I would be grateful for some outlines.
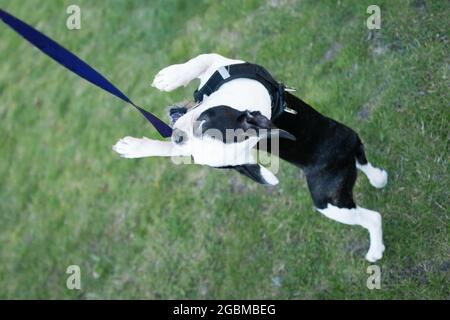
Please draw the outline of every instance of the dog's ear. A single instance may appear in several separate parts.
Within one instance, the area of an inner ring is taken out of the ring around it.
[[[258,111],[249,112],[248,110],[243,112],[241,116],[239,117],[238,121],[240,121],[245,129],[246,130],[250,129],[254,129],[260,133],[262,128],[267,131],[267,136],[272,136],[277,135],[281,138],[283,138],[295,141],[296,137],[290,133],[284,130],[278,128],[274,125],[272,121],[263,115]]]
[[[270,171],[264,167],[258,164],[246,164],[244,165],[233,166],[232,168],[236,170],[240,173],[261,184],[270,185],[276,185],[279,181],[275,175]]]

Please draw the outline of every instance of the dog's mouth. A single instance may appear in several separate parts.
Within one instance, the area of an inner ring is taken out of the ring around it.
[[[168,107],[168,113],[171,127],[172,126],[173,127],[178,119],[180,118],[192,109],[198,106],[200,104],[187,101],[180,101],[182,102],[175,103],[175,104]]]

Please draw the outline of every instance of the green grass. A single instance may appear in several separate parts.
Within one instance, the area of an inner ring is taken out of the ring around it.
[[[162,67],[188,59],[200,53],[214,52],[263,64],[286,84],[298,88],[297,94],[320,111],[357,130],[365,143],[369,160],[389,171],[389,185],[381,191],[371,187],[365,177],[360,176],[354,193],[359,205],[383,213],[386,253],[378,264],[382,269],[381,290],[367,290],[367,263],[363,258],[368,246],[368,234],[361,228],[343,225],[329,220],[315,212],[304,180],[296,168],[283,162],[278,176],[281,182],[276,188],[263,188],[235,173],[198,166],[177,166],[167,159],[124,160],[110,149],[123,135],[159,137],[137,112],[119,100],[90,85],[48,59],[6,27],[0,25],[0,298],[96,299],[101,298],[181,298],[368,299],[450,299],[449,196],[449,54],[450,6],[448,1],[376,1],[382,12],[381,30],[371,32],[365,26],[367,6],[375,1],[139,1],[77,1],[82,11],[82,30],[69,32],[65,26],[66,8],[73,1],[0,1],[0,7],[18,16],[68,47],[98,69],[139,104],[165,118],[165,106],[190,96],[196,84],[169,94],[162,94],[149,86],[154,74]],[[67,290],[65,269],[73,263],[81,267],[82,291]]]

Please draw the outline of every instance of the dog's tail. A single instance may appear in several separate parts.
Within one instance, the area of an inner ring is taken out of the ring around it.
[[[357,137],[357,141],[356,154],[355,154],[357,162],[360,165],[364,165],[368,164],[367,158],[366,158],[364,145],[360,139],[361,138]]]
[[[364,173],[368,177],[370,184],[376,188],[383,188],[387,184],[388,176],[386,171],[382,169],[374,167],[368,161],[365,154],[364,145],[358,137],[358,146],[356,147],[356,151],[355,155],[356,159],[356,167]]]

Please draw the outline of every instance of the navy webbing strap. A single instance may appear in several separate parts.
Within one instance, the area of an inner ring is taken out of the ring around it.
[[[138,106],[133,102],[102,75],[72,53],[51,39],[24,22],[1,9],[0,10],[0,16],[1,20],[44,53],[57,62],[86,80],[128,103],[140,111],[143,116],[152,124],[163,137],[170,137],[172,133],[172,129],[165,123],[151,113]]]
[[[203,95],[209,95],[218,90],[220,86],[229,81],[239,78],[247,78],[258,81],[267,89],[271,97],[272,115],[272,119],[277,118],[284,110],[286,106],[284,96],[285,87],[284,84],[277,82],[266,69],[259,65],[248,63],[235,64],[219,68],[200,89],[194,92],[194,98],[196,102],[201,102],[203,99]]]

